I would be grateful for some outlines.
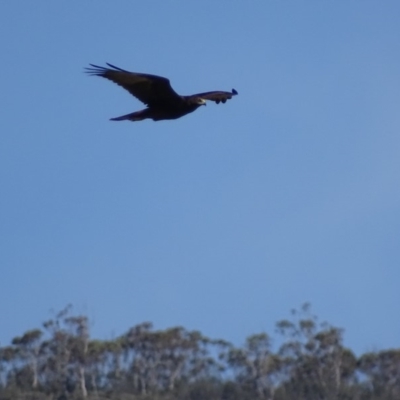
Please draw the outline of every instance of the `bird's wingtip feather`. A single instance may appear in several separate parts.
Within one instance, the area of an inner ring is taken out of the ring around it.
[[[85,72],[90,75],[98,75],[102,73],[107,69],[105,68],[94,64],[90,64],[89,62],[90,67],[85,67]]]
[[[91,67],[85,67],[85,70],[88,74],[97,75],[105,73],[105,72],[110,70],[109,68],[93,64],[89,63],[89,66]],[[106,63],[106,65],[107,65],[114,70],[126,72],[122,69],[115,66],[109,63]]]
[[[106,63],[107,65],[115,70],[124,72],[128,72],[125,70],[120,68],[115,66],[115,65],[108,63]]]
[[[232,89],[232,94],[234,95],[238,95],[238,92],[234,89]]]

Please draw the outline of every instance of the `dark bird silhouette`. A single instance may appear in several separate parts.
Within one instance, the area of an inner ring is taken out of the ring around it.
[[[233,88],[232,92],[218,91],[214,91],[184,96],[178,95],[171,86],[169,80],[164,77],[148,74],[129,72],[107,63],[110,68],[103,67],[91,64],[91,67],[86,68],[86,72],[90,75],[99,76],[106,78],[121,86],[143,103],[147,105],[145,109],[111,119],[113,121],[120,121],[124,120],[135,121],[140,121],[146,119],[151,119],[155,121],[164,120],[170,120],[179,118],[194,111],[199,107],[206,104],[206,100],[214,101],[216,104],[223,103],[239,93]]]

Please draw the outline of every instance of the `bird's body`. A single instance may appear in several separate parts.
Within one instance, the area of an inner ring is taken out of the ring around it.
[[[121,69],[110,64],[106,64],[111,68],[106,68],[90,64],[92,68],[86,68],[88,74],[106,78],[118,84],[128,91],[139,100],[148,106],[145,109],[111,119],[111,120],[116,121],[128,120],[133,121],[140,121],[146,119],[151,119],[155,121],[176,119],[192,112],[202,105],[206,105],[206,100],[210,100],[218,103],[224,103],[233,96],[239,94],[233,88],[232,92],[216,91],[201,93],[188,96],[180,96],[173,90],[168,79],[163,77],[154,75],[130,72]]]
[[[176,102],[172,102],[171,106],[167,103],[160,105],[161,106],[155,105],[151,107],[119,117],[110,119],[114,121],[128,120],[133,121],[137,121],[149,118],[155,121],[164,120],[170,120],[179,118],[183,116],[196,110],[200,105],[195,103],[193,104],[188,104],[183,101],[181,105]]]

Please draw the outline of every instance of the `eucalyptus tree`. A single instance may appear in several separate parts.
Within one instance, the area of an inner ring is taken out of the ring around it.
[[[363,375],[363,392],[367,399],[375,399],[382,398],[386,400],[396,400],[400,399],[400,349],[393,349],[376,352],[372,352],[364,354],[358,359],[358,369]]]
[[[283,340],[278,352],[281,360],[281,367],[285,377],[282,387],[284,391],[298,399],[314,400],[330,400],[343,399],[353,396],[350,386],[355,380],[356,359],[352,352],[343,346],[343,331],[326,323],[320,323],[316,316],[311,315],[309,305],[305,304],[300,311],[292,311],[293,321],[285,320],[279,321],[276,326]]]
[[[16,337],[12,340],[12,344],[15,350],[15,355],[20,359],[21,363],[26,365],[27,369],[27,372],[31,375],[30,380],[30,384],[33,389],[37,389],[39,381],[38,375],[39,373],[39,359],[41,351],[41,339],[44,333],[39,329],[34,329],[26,332],[21,336]]]
[[[241,348],[237,348],[233,347],[228,351],[226,356],[228,363],[235,373],[235,379],[246,389],[261,399],[273,399],[278,382],[277,377],[279,372],[280,364],[279,358],[272,351],[270,338],[266,332],[249,336],[246,340],[245,345]]]

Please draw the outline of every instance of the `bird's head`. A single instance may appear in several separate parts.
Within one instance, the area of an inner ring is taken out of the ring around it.
[[[207,104],[206,105],[206,100],[205,100],[202,98],[197,98],[197,103],[199,106],[204,105],[206,106]]]

